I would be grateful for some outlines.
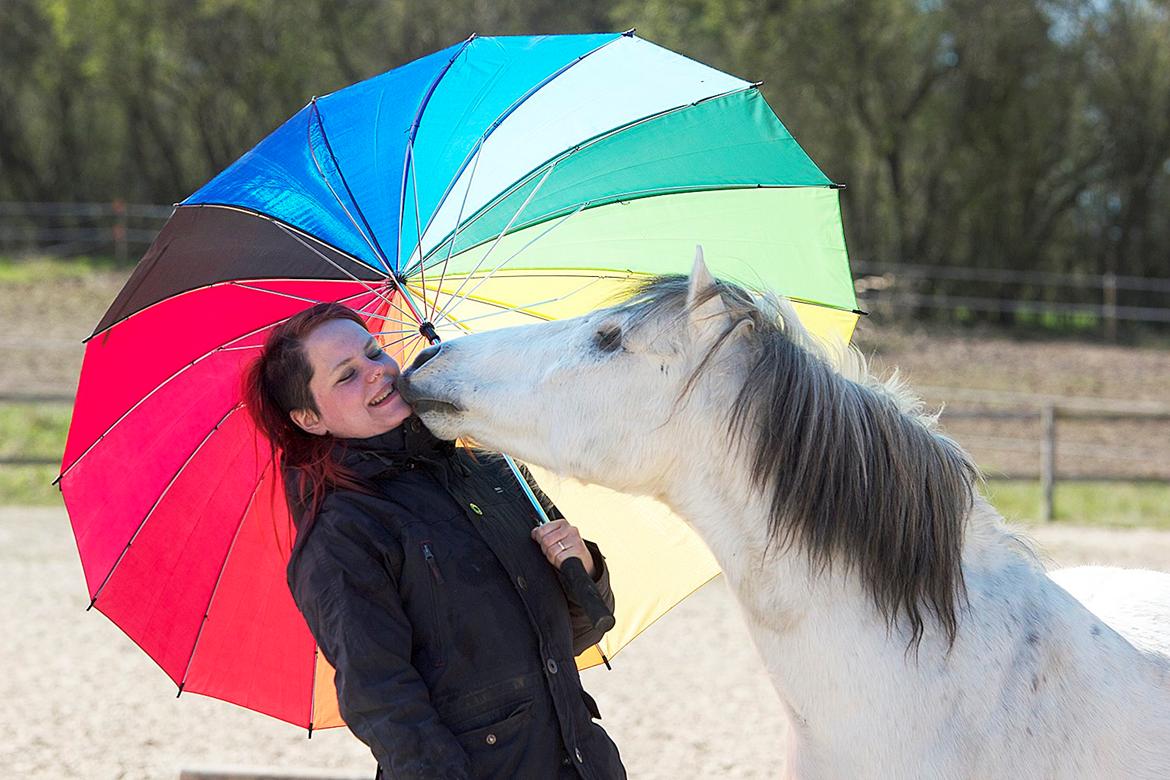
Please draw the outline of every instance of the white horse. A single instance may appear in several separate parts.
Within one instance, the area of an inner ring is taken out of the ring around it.
[[[760,299],[710,276],[699,252],[691,277],[664,277],[649,281],[625,304],[568,320],[468,336],[429,352],[402,381],[403,392],[435,434],[449,438],[463,436],[565,475],[664,501],[702,536],[726,574],[789,719],[786,772],[798,778],[1170,778],[1170,574],[1088,567],[1045,574],[1027,545],[976,492],[977,471],[960,447],[934,430],[934,422],[897,382],[877,382],[852,349],[826,350],[801,327],[790,305],[773,297]]]

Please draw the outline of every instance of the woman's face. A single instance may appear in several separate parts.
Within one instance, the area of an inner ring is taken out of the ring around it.
[[[320,435],[329,434],[339,438],[366,438],[386,432],[400,425],[413,412],[395,389],[400,370],[396,362],[384,352],[374,338],[358,323],[344,318],[325,322],[310,332],[303,342],[303,348],[313,372],[309,388],[318,408],[318,414],[308,410],[295,410],[289,414],[295,423],[308,432]]]

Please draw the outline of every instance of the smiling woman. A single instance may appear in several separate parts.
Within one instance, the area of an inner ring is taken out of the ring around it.
[[[614,608],[608,570],[597,546],[586,542],[534,483],[529,484],[553,522],[534,528],[535,511],[503,460],[489,453],[470,454],[429,434],[398,390],[400,367],[381,347],[357,312],[339,304],[318,304],[276,327],[245,378],[248,411],[279,457],[297,538],[287,566],[289,588],[325,659],[334,667],[339,708],[352,732],[369,746],[385,775],[398,778],[581,777],[603,780],[626,777],[615,745],[592,718],[599,717],[594,700],[582,689],[573,658],[602,638],[583,608],[568,597],[560,567],[569,558],[579,559],[609,609]]]
[[[400,368],[363,326],[347,318],[326,321],[307,335],[303,343],[304,352],[313,372],[309,387],[317,407],[291,410],[292,420],[307,432],[317,435],[328,434],[342,438],[367,438],[398,426],[410,416],[412,410],[395,390]]]

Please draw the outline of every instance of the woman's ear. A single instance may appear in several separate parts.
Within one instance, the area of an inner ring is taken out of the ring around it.
[[[296,409],[289,412],[291,420],[300,428],[308,433],[316,435],[324,435],[328,433],[322,422],[317,414],[311,410],[305,409]]]

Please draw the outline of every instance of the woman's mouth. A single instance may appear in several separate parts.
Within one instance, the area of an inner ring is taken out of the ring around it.
[[[370,401],[368,405],[372,407],[377,407],[385,403],[388,399],[394,395],[395,391],[395,384],[391,381],[386,387],[383,392]]]

